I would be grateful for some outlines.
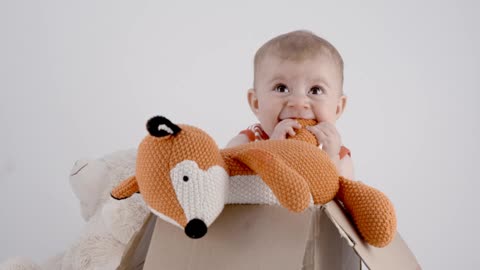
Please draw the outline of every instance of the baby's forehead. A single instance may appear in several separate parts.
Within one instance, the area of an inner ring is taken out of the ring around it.
[[[259,65],[267,59],[271,59],[272,58],[290,61],[299,62],[306,61],[313,58],[318,57],[322,57],[329,58],[339,65],[339,66],[343,66],[343,61],[338,53],[336,53],[327,47],[323,46],[309,46],[295,47],[289,46],[285,48],[278,46],[270,46],[257,53],[254,60],[255,67]]]
[[[266,63],[271,63],[273,62],[277,64],[289,63],[302,64],[302,63],[315,61],[322,64],[326,62],[337,65],[340,69],[340,62],[336,59],[335,55],[326,50],[307,51],[303,51],[295,52],[296,51],[286,52],[272,49],[268,52],[264,54],[256,60],[255,67],[260,68],[264,67]]]
[[[286,73],[286,75],[295,75],[295,73],[307,73],[312,76],[316,75],[321,77],[325,76],[329,76],[329,77],[342,74],[341,66],[335,60],[332,56],[326,53],[318,53],[314,55],[299,57],[285,57],[280,55],[272,54],[267,55],[260,61],[256,67],[255,74],[258,78],[267,76],[277,76]]]

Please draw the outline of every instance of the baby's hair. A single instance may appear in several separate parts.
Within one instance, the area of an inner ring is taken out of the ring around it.
[[[263,46],[259,48],[255,55],[254,62],[254,74],[258,68],[258,66],[265,57],[270,54],[286,60],[301,61],[319,54],[327,54],[332,57],[337,64],[341,75],[341,79],[343,84],[343,73],[344,65],[343,60],[340,54],[337,50],[331,43],[309,31],[303,30],[296,30],[298,31],[289,32],[278,36],[266,42]]]

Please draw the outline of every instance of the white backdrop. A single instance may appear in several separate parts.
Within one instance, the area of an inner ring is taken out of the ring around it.
[[[68,183],[68,174],[75,160],[84,157],[97,158],[113,151],[135,147],[145,134],[144,123],[151,115],[162,114],[176,122],[193,124],[203,128],[222,146],[239,131],[255,121],[246,101],[246,89],[252,85],[252,61],[256,48],[273,36],[296,29],[309,29],[331,41],[339,50],[345,61],[345,91],[349,98],[346,111],[338,125],[344,144],[352,150],[357,179],[382,190],[392,199],[397,211],[400,232],[425,269],[479,269],[478,247],[479,205],[476,200],[479,187],[478,162],[480,127],[479,115],[480,25],[478,1],[361,1],[241,1],[234,3],[198,1],[188,4],[154,1],[42,1],[0,0],[0,182],[1,186],[0,213],[0,262],[12,256],[23,255],[40,262],[69,246],[83,226],[78,203]]]

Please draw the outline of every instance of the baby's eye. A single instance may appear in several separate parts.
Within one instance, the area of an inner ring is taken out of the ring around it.
[[[274,90],[275,92],[284,93],[289,92],[288,88],[284,85],[282,84],[278,84],[280,85],[275,86]]]
[[[312,87],[309,91],[309,93],[310,93],[314,95],[320,95],[325,93],[323,92],[325,92],[323,88],[316,86]]]

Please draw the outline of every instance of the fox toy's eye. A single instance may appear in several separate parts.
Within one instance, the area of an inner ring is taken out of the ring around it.
[[[290,92],[289,91],[289,89],[283,84],[279,84],[275,86],[274,89],[275,92],[284,93]]]
[[[324,92],[324,89],[318,86],[316,86],[312,87],[309,91],[309,93],[315,95],[319,95],[324,94],[325,90]]]

